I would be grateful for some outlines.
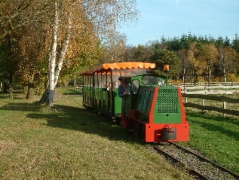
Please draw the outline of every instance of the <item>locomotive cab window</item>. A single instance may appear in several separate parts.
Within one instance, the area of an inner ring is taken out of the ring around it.
[[[133,94],[137,94],[139,87],[140,83],[139,80],[136,79],[132,81],[132,87],[131,85],[132,92]]]
[[[150,75],[144,75],[142,78],[142,80],[143,84],[148,85],[157,85],[158,83],[158,77]]]
[[[142,78],[142,81],[144,85],[155,85],[164,86],[165,84],[165,78],[157,76],[148,75],[144,75]]]

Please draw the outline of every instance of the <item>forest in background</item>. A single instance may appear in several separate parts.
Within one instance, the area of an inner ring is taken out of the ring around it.
[[[169,76],[175,80],[182,81],[183,76],[187,76],[187,82],[199,82],[208,81],[209,75],[211,81],[218,82],[225,82],[230,81],[235,82],[239,81],[239,38],[236,33],[234,39],[231,40],[226,37],[222,37],[214,38],[210,36],[198,36],[190,34],[184,34],[180,37],[167,38],[161,37],[159,40],[151,41],[144,45],[122,47],[122,43],[111,47],[111,53],[105,55],[105,57],[101,62],[118,62],[131,61],[154,62],[156,63],[159,70],[159,73],[164,74],[163,69],[163,64],[170,64],[170,69]]]
[[[236,33],[233,39],[221,37],[215,38],[211,36],[197,36],[190,33],[184,34],[180,37],[167,38],[163,37],[149,42],[144,45],[132,46],[127,46],[127,37],[123,34],[116,33],[115,28],[120,21],[134,20],[137,19],[137,10],[134,10],[135,0],[128,1],[122,0],[113,3],[111,0],[104,0],[100,5],[97,0],[89,2],[85,1],[78,3],[73,0],[69,1],[63,0],[43,0],[39,2],[38,0],[7,0],[0,3],[0,65],[0,88],[6,91],[12,87],[23,87],[27,92],[27,98],[31,98],[32,94],[41,94],[48,88],[49,82],[49,74],[55,75],[52,78],[54,86],[58,86],[78,83],[82,83],[79,73],[101,63],[134,61],[145,62],[156,62],[159,74],[166,74],[162,71],[164,63],[170,65],[169,77],[180,84],[185,76],[187,82],[201,82],[208,81],[225,82],[230,81],[235,82],[239,82],[239,38]]]

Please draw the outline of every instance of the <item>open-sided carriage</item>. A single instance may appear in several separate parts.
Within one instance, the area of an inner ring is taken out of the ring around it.
[[[154,63],[130,62],[125,62],[123,63],[108,63],[102,64],[81,74],[83,77],[83,106],[93,108],[95,112],[103,114],[109,116],[113,118],[121,117],[121,105],[122,101],[120,97],[117,96],[119,82],[118,79],[121,76],[129,77],[147,73],[148,70],[156,67]]]

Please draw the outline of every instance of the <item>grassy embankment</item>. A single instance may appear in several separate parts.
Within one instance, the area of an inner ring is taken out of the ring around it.
[[[152,152],[149,145],[140,144],[137,139],[129,136],[121,127],[114,125],[109,125],[107,119],[104,117],[96,115],[90,111],[83,108],[81,102],[81,95],[77,94],[74,89],[68,90],[57,89],[57,94],[55,100],[56,107],[51,110],[37,102],[38,96],[35,101],[29,101],[24,99],[25,95],[15,94],[15,100],[9,100],[5,94],[0,94],[0,154],[1,158],[0,165],[0,179],[83,179],[100,179],[104,180],[109,179],[146,179],[156,179],[191,179],[183,171],[175,169],[170,165],[160,156]]]

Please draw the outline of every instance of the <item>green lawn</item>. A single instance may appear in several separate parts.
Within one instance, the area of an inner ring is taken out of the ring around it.
[[[55,97],[55,109],[49,109],[36,101],[41,97],[36,97],[36,100],[30,101],[24,99],[25,94],[14,94],[15,100],[9,100],[5,94],[0,94],[0,154],[1,158],[0,165],[0,179],[32,179],[91,179],[98,180],[117,179],[121,180],[140,179],[150,180],[167,179],[190,179],[190,177],[181,170],[177,170],[165,161],[165,159],[148,149],[149,145],[139,143],[138,140],[126,133],[121,127],[114,125],[109,125],[107,118],[95,114],[91,111],[83,108],[81,102],[81,94],[77,91],[73,89],[64,89],[58,88]]]

